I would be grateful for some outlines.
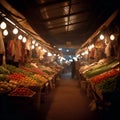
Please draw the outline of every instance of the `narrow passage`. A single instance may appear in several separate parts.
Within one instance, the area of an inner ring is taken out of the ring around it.
[[[49,94],[46,102],[42,104],[41,105],[41,110],[39,116],[38,115],[39,120],[93,120],[93,116],[89,110],[88,107],[89,102],[87,97],[85,95],[80,89],[80,87],[77,80],[71,80],[68,74],[62,76],[62,79],[58,80],[57,81],[57,87],[52,90]]]

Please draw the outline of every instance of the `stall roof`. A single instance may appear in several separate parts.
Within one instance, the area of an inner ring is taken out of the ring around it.
[[[53,46],[64,47],[72,47],[77,48],[81,46],[96,30],[103,23],[119,6],[119,0],[69,0],[6,0],[9,4],[23,15],[28,23],[29,23],[34,31],[42,37],[42,39],[49,43]]]

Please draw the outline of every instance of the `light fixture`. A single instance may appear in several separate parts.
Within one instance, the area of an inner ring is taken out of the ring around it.
[[[13,29],[13,34],[18,34],[18,29],[16,28]]]
[[[86,49],[85,54],[88,55],[88,50],[87,51]]]
[[[48,56],[52,56],[52,53],[48,52],[47,55]]]
[[[100,40],[104,40],[104,35],[101,34],[100,36]]]
[[[37,48],[38,44],[38,43],[36,43],[35,45]]]
[[[81,55],[84,56],[85,54],[86,53],[82,52]]]
[[[59,48],[57,49],[61,51],[62,49],[63,48]]]
[[[67,49],[66,52],[69,52],[69,49]]]
[[[4,36],[7,36],[8,35],[8,31],[6,30],[4,30],[3,33]]]
[[[56,54],[54,54],[52,55],[56,56]]]
[[[43,48],[43,52],[47,52],[48,51]]]
[[[2,22],[0,25],[1,29],[5,29],[7,26],[5,22]]]
[[[115,38],[115,37],[112,33],[110,36],[110,40],[114,40]]]
[[[92,48],[94,48],[94,44],[90,44],[92,45],[88,46],[89,51],[91,51]]]
[[[34,40],[32,40],[32,44],[35,44],[36,41]]]
[[[19,35],[18,38],[20,40],[22,40],[23,36],[22,38],[22,35]]]
[[[33,50],[35,48],[33,44],[31,47]]]
[[[26,37],[23,37],[22,41],[24,44],[27,40]]]

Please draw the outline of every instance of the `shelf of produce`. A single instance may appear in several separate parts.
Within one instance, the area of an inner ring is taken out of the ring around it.
[[[31,111],[35,111],[40,109],[40,91],[38,92],[32,91],[32,93],[27,95],[28,94],[24,95],[20,94],[21,95],[17,94],[19,95],[14,94],[14,91],[13,93],[9,93],[8,96],[8,102],[7,100],[8,104],[8,110],[10,110],[12,108],[13,111],[18,112],[24,112],[29,113]],[[17,88],[20,89],[22,88]],[[30,88],[25,88],[28,89]]]

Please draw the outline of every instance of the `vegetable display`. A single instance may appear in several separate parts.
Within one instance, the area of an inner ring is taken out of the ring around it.
[[[120,71],[119,71],[115,69],[111,69],[113,70],[110,70],[99,75],[96,75],[96,76],[89,79],[91,82],[97,84],[101,82],[102,81],[115,76],[119,74],[120,74]]]
[[[116,63],[119,63],[117,62],[119,61],[115,60],[106,65],[102,65],[97,68],[98,67],[94,68],[94,67],[88,71],[83,74],[88,78],[90,78],[105,72],[111,70]]]
[[[96,85],[97,88],[103,93],[112,93],[116,91],[118,91],[120,94],[120,84],[119,86],[120,80],[120,75],[117,75],[117,76],[110,78],[106,79],[108,80],[103,81]]]

